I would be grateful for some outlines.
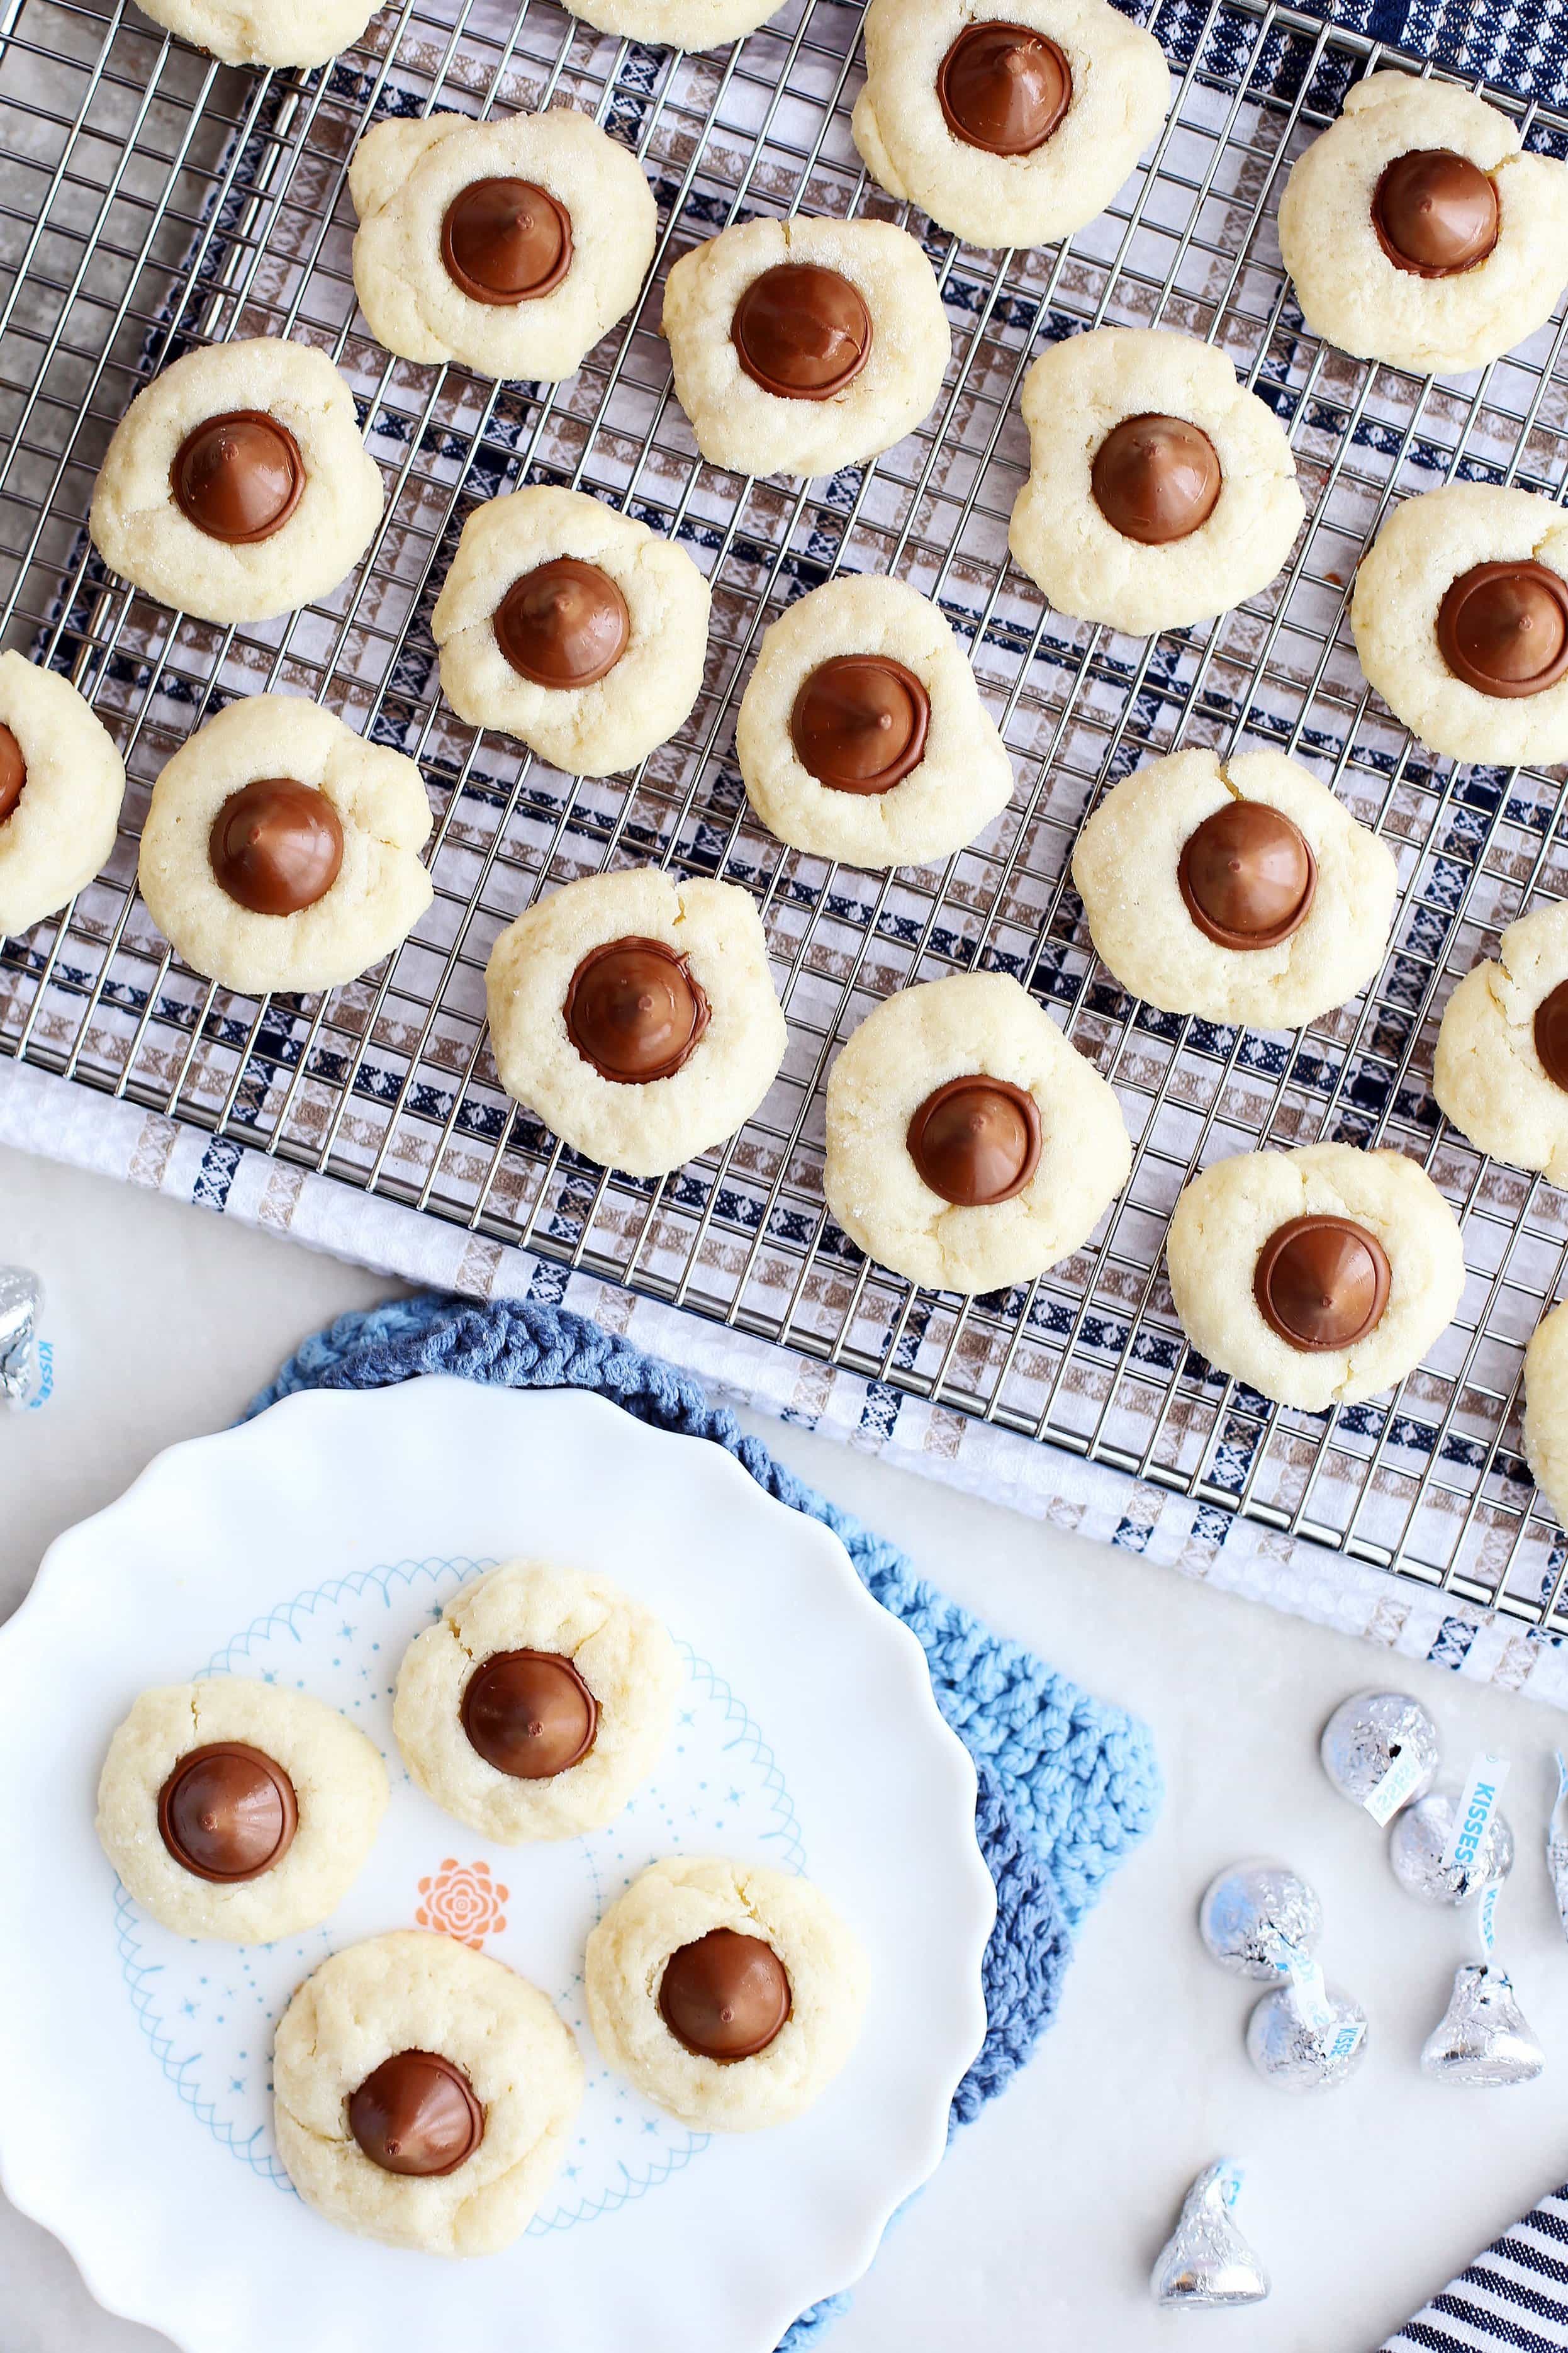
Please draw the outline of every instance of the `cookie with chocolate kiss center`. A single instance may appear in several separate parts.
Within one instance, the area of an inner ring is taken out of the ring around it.
[[[573,248],[570,216],[552,195],[534,183],[510,177],[488,177],[471,183],[453,198],[442,220],[441,254],[447,273],[461,292],[489,307],[510,307],[543,297],[562,282],[571,266]]]
[[[1284,813],[1261,801],[1232,800],[1205,818],[1183,846],[1178,863],[1178,885],[1186,909],[1198,928],[1216,944],[1241,952],[1253,952],[1279,945],[1304,923],[1315,898],[1316,865],[1312,850],[1299,828]]]
[[[721,1927],[677,1950],[666,1964],[657,1998],[660,2015],[672,2035],[692,2054],[727,2064],[756,2056],[771,2045],[790,2018],[792,1999],[788,1976],[776,1954],[765,1940]]]
[[[9,726],[0,723],[0,825],[4,824],[12,815],[19,803],[26,779],[26,761],[18,739]]]
[[[555,689],[583,689],[603,680],[621,659],[631,637],[629,607],[618,585],[602,567],[574,557],[558,557],[531,570],[512,583],[496,610],[492,627],[501,653],[515,672],[534,684]]]
[[[439,2178],[451,2174],[473,2154],[484,2136],[484,2112],[464,2072],[438,2053],[408,2048],[387,2058],[348,2096],[347,2117],[350,2130],[364,2156],[383,2170],[405,2178]]]
[[[1032,28],[1006,21],[992,20],[965,26],[950,47],[939,66],[936,86],[938,102],[950,132],[964,143],[999,156],[1018,156],[1034,153],[1046,143],[1066,115],[1073,98],[1072,72],[1065,54],[1054,41]]]
[[[869,311],[858,288],[840,272],[816,263],[779,263],[758,275],[742,291],[731,317],[731,338],[742,368],[762,389],[779,397],[825,401],[846,387],[864,369],[870,353],[873,330]]]
[[[228,897],[253,913],[277,917],[298,913],[319,902],[334,885],[342,866],[343,833],[338,812],[324,792],[289,776],[256,778],[228,796],[217,810],[209,833],[209,860],[215,878]]]
[[[1209,438],[1192,422],[1159,412],[1126,417],[1111,430],[1096,452],[1091,466],[1091,489],[1096,505],[1110,526],[1123,536],[1142,544],[1164,545],[1191,535],[1209,519],[1224,484],[1218,457]]]
[[[826,787],[859,795],[881,795],[908,776],[923,758],[930,719],[930,698],[922,683],[905,665],[885,655],[868,654],[835,657],[818,665],[803,682],[795,697],[789,723],[792,744],[805,769]]]
[[[1389,163],[1381,174],[1373,196],[1372,219],[1382,250],[1395,268],[1408,274],[1435,280],[1462,273],[1487,259],[1498,241],[1500,208],[1495,181],[1468,158],[1451,150],[1413,150]]]
[[[1512,559],[1478,565],[1458,577],[1445,593],[1436,619],[1439,651],[1453,674],[1478,691],[1497,699],[1517,699],[1543,692],[1568,676],[1568,579],[1533,559]]]
[[[1390,1262],[1379,1240],[1352,1219],[1318,1213],[1289,1220],[1268,1237],[1256,1262],[1253,1289],[1258,1308],[1275,1335],[1305,1354],[1346,1349],[1368,1335],[1381,1320],[1387,1304],[1391,1282]]]
[[[605,1079],[621,1083],[644,1083],[673,1075],[691,1056],[710,1023],[710,1006],[685,957],[658,940],[629,935],[605,944],[584,957],[573,975],[563,1012],[568,1033],[578,1052]]]
[[[552,1778],[580,1762],[595,1746],[599,1715],[598,1704],[569,1657],[526,1649],[492,1654],[476,1668],[464,1689],[460,1708],[462,1727],[474,1751],[503,1776],[528,1780]]]
[[[1032,1180],[1043,1148],[1039,1112],[1031,1093],[1010,1083],[974,1073],[951,1081],[926,1097],[914,1113],[906,1134],[907,1149],[921,1179],[932,1191],[957,1207],[994,1206],[1015,1198]]]
[[[298,1826],[298,1799],[289,1776],[277,1761],[247,1743],[223,1742],[205,1745],[181,1757],[160,1792],[157,1810],[159,1834],[172,1860],[194,1876],[212,1883],[236,1883],[252,1881],[279,1862],[291,1846]]]
[[[178,448],[171,467],[171,491],[181,512],[201,533],[226,544],[243,545],[262,543],[282,529],[299,505],[307,478],[301,454],[291,432],[266,412],[241,409],[205,420],[188,433]]]

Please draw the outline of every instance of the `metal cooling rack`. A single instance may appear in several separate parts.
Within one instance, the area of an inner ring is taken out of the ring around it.
[[[1166,132],[1121,202],[1063,248],[997,256],[962,248],[868,184],[848,139],[859,10],[844,0],[794,0],[734,51],[692,58],[599,37],[546,0],[406,0],[323,74],[260,75],[226,70],[157,32],[126,0],[10,0],[0,11],[0,574],[5,640],[68,670],[120,738],[132,779],[115,860],[58,923],[0,944],[0,1050],[209,1132],[216,1155],[253,1148],[641,1290],[935,1402],[937,1436],[981,1415],[1197,1497],[1210,1534],[1232,1510],[1559,1629],[1568,1554],[1517,1455],[1520,1355],[1568,1256],[1564,1198],[1443,1133],[1427,1081],[1445,994],[1530,896],[1568,881],[1556,782],[1434,761],[1370,701],[1343,621],[1356,557],[1394,498],[1458,473],[1565,495],[1568,387],[1562,321],[1464,394],[1350,361],[1305,334],[1279,269],[1272,217],[1287,166],[1381,53],[1373,43],[1251,0],[1160,0],[1153,19],[1179,82]],[[1027,1289],[960,1304],[868,1266],[824,1217],[821,1086],[835,1045],[893,987],[980,964],[1016,973],[1118,1089],[1136,1145],[1132,1178],[1090,1246]],[[761,1113],[731,1145],[656,1185],[581,1163],[500,1093],[483,1035],[482,967],[496,934],[548,883],[647,859],[743,883],[758,898],[791,1028],[788,1060]],[[1403,890],[1394,944],[1371,993],[1289,1039],[1162,1016],[1129,1000],[1095,960],[1067,871],[1076,829],[1104,786],[1156,752],[1247,734],[1306,757],[1397,852]],[[1105,322],[1173,325],[1219,343],[1290,430],[1310,518],[1288,575],[1215,627],[1131,641],[1051,614],[1005,560],[1005,520],[1027,464],[1018,384],[1041,341]],[[579,106],[639,153],[660,200],[660,252],[639,312],[553,392],[392,362],[354,326],[346,168],[356,136],[383,111],[534,108]],[[432,913],[387,969],[323,999],[238,999],[174,965],[134,895],[135,844],[152,777],[188,732],[234,694],[275,687],[310,695],[421,762],[437,809]],[[334,597],[270,627],[222,631],[167,612],[102,572],[81,531],[97,462],[135,389],[191,344],[267,332],[321,343],[352,377],[389,491],[384,525],[361,569]],[[1274,1409],[1193,1356],[1174,1319],[1160,1261],[1168,1211],[1191,1169],[1225,1153],[1324,1136],[1399,1146],[1426,1164],[1464,1217],[1470,1276],[1460,1316],[1394,1399],[1320,1418]],[[699,463],[657,332],[661,280],[677,253],[740,216],[793,210],[899,218],[924,237],[953,325],[953,365],[933,417],[876,466],[806,484],[743,480]],[[871,875],[782,849],[751,819],[731,756],[731,717],[761,629],[786,601],[840,568],[896,573],[939,599],[967,642],[1016,763],[1014,806],[977,843],[942,866]],[[600,784],[559,776],[509,741],[463,729],[439,700],[428,613],[470,505],[523,480],[563,480],[625,505],[689,548],[715,586],[706,688],[689,723],[634,776]],[[1523,119],[1530,143],[1563,153],[1568,122],[1488,92]]]

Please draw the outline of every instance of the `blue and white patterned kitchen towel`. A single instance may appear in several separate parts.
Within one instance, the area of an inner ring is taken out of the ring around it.
[[[1563,2184],[1484,2251],[1380,2348],[1380,2353],[1409,2353],[1409,2348],[1436,2353],[1568,2353],[1568,2184]]]
[[[952,2125],[968,2122],[1021,2066],[1053,2013],[1074,1931],[1119,1863],[1151,1827],[1161,1796],[1160,1778],[1147,1728],[1120,1709],[1098,1700],[1017,1644],[1003,1640],[916,1575],[906,1556],[798,1480],[688,1374],[588,1320],[541,1302],[476,1303],[428,1293],[342,1319],[305,1344],[249,1409],[253,1413],[301,1388],[368,1389],[436,1372],[511,1388],[574,1388],[594,1390],[647,1424],[721,1444],[768,1493],[833,1529],[874,1599],[912,1628],[925,1652],[938,1704],[973,1757],[979,1785],[975,1833],[997,1889],[997,1916],[985,1956],[986,2039],[952,2100]],[[780,2353],[801,2353],[847,2300],[836,2295],[805,2314],[789,2331]]]

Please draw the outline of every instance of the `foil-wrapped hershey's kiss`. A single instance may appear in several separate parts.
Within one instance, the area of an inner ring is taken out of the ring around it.
[[[1174,2230],[1155,2262],[1150,2280],[1153,2302],[1163,2309],[1198,2309],[1242,2306],[1265,2301],[1270,2290],[1267,2274],[1231,2216],[1244,2178],[1240,2164],[1229,2158],[1217,2160],[1198,2175],[1185,2195]]]
[[[1330,2089],[1347,2079],[1364,2056],[1368,2029],[1367,2016],[1360,2004],[1339,1989],[1327,1988],[1313,1966],[1309,1985],[1294,1979],[1262,1998],[1251,2012],[1247,2030],[1247,2051],[1258,2073],[1279,2089],[1300,2093]]]
[[[1557,1788],[1546,1837],[1546,1855],[1548,1869],[1560,1919],[1564,1934],[1568,1937],[1568,1758],[1556,1751]]]
[[[1435,1781],[1441,1759],[1438,1729],[1425,1707],[1412,1696],[1393,1691],[1363,1691],[1345,1700],[1331,1715],[1321,1736],[1320,1756],[1325,1774],[1336,1790],[1384,1826],[1405,1806],[1425,1796]]]
[[[1274,1981],[1289,1972],[1293,1956],[1310,1956],[1321,1936],[1322,1917],[1320,1900],[1308,1883],[1284,1865],[1268,1861],[1250,1861],[1235,1865],[1218,1874],[1205,1891],[1199,1911],[1199,1932],[1210,1957],[1233,1974],[1260,1981]]]
[[[1501,2087],[1533,2081],[1545,2068],[1545,2053],[1523,2015],[1507,1971],[1490,1961],[1463,1963],[1458,1968],[1446,2013],[1423,2047],[1420,2063],[1424,2073],[1444,2082],[1473,2087]]]
[[[1501,1811],[1493,1812],[1475,1850],[1450,1862],[1447,1859],[1462,1793],[1452,1786],[1436,1788],[1395,1816],[1390,1833],[1389,1858],[1394,1875],[1406,1892],[1433,1905],[1463,1906],[1475,1903],[1488,1886],[1500,1883],[1509,1875],[1514,1861],[1514,1834]]]
[[[30,1271],[17,1266],[0,1265],[0,1400],[11,1405],[25,1404],[33,1386],[35,1343],[43,1298],[42,1284]]]

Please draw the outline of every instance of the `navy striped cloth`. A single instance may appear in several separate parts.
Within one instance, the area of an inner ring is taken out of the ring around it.
[[[1423,2353],[1497,2353],[1500,2348],[1515,2348],[1515,2353],[1568,2353],[1568,2184],[1563,2185],[1496,2241],[1381,2348],[1379,2353],[1405,2353],[1405,2348],[1423,2348]]]

